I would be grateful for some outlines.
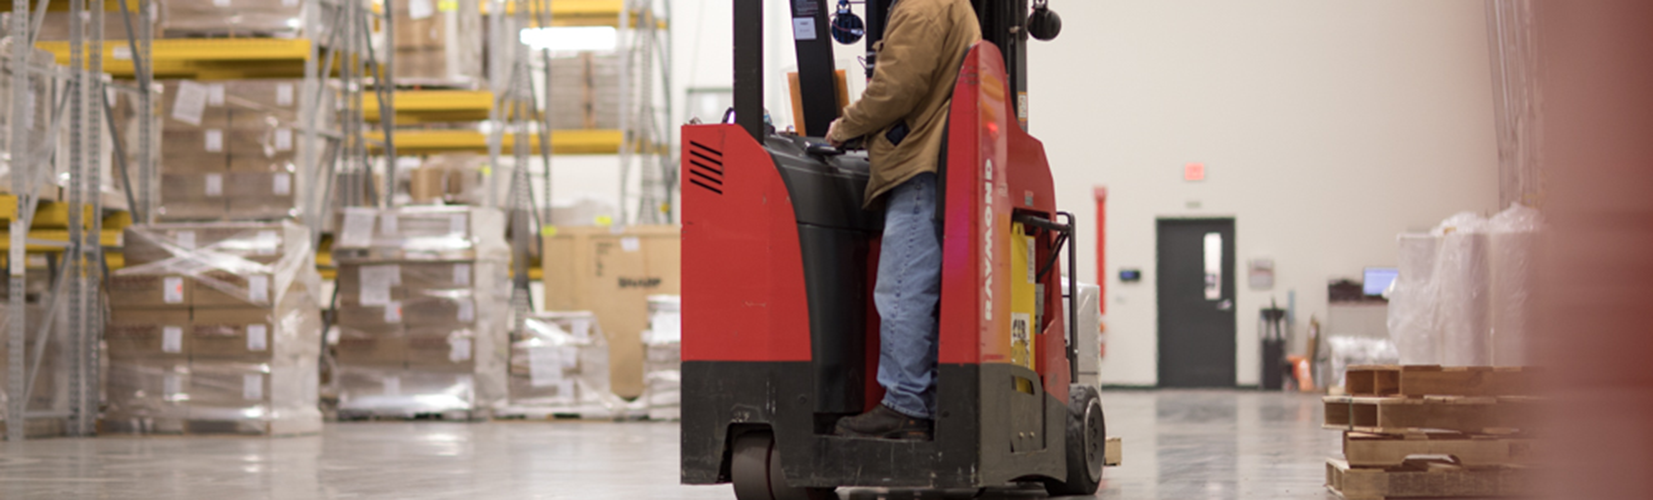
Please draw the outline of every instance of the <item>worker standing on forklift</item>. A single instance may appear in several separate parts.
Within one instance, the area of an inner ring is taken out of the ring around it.
[[[886,213],[873,300],[881,319],[881,341],[877,380],[886,392],[881,404],[864,414],[839,420],[835,431],[842,436],[930,440],[934,423],[941,263],[940,227],[937,217],[937,172],[955,81],[968,50],[981,39],[980,24],[969,0],[897,0],[890,11],[884,39],[874,47],[874,74],[860,100],[843,110],[842,118],[833,122],[825,138],[836,147],[856,138],[864,138],[872,168],[863,209],[875,209],[881,202]]]

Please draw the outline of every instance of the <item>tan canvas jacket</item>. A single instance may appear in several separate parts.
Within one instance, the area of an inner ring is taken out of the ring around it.
[[[969,0],[899,0],[890,14],[885,38],[875,46],[877,56],[874,76],[859,101],[848,107],[833,131],[832,140],[842,141],[865,136],[871,163],[871,178],[867,187],[865,206],[872,207],[884,192],[921,173],[936,171],[954,85],[967,50],[981,39],[979,23]]]

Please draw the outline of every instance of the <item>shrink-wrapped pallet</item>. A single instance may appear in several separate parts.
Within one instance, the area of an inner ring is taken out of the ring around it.
[[[476,0],[395,0],[396,24],[393,43],[396,52],[394,62],[395,78],[398,84],[473,87],[483,83],[483,37],[481,11]]]
[[[1399,354],[1399,362],[1409,364],[1440,364],[1440,339],[1434,327],[1436,307],[1433,297],[1432,277],[1434,270],[1435,253],[1439,238],[1426,232],[1399,235],[1398,275],[1388,293],[1388,329]]]
[[[103,428],[105,432],[282,435],[318,432],[322,415],[317,407],[317,360],[320,354],[321,320],[317,299],[320,286],[308,230],[291,222],[271,223],[177,223],[130,226],[124,233],[127,266],[111,274],[106,285],[111,309],[105,333],[109,371]]]
[[[1513,205],[1488,221],[1488,248],[1489,268],[1492,275],[1491,296],[1491,364],[1498,366],[1526,366],[1531,364],[1527,352],[1531,331],[1531,320],[1529,314],[1534,305],[1531,299],[1531,293],[1535,287],[1535,262],[1542,218],[1537,210],[1519,205]]]
[[[681,297],[674,295],[656,295],[649,297],[650,321],[649,330],[643,332],[642,339],[645,345],[643,402],[649,418],[662,420],[681,418]]]
[[[586,311],[536,313],[525,320],[524,329],[512,343],[510,374],[510,404],[514,412],[566,413],[584,415],[610,415],[624,403],[612,393],[609,385],[608,346],[593,313]]]
[[[349,208],[341,211],[333,257],[339,266],[337,323],[341,332],[335,349],[340,417],[411,417],[419,415],[461,413],[467,418],[482,418],[506,401],[509,315],[508,249],[504,241],[503,215],[496,210],[462,207],[404,207],[395,209]]]
[[[1491,303],[1490,298],[1491,275],[1488,266],[1486,220],[1472,213],[1462,213],[1447,219],[1433,232],[1439,236],[1432,281],[1435,290],[1434,299],[1437,306],[1434,322],[1441,339],[1441,364],[1451,366],[1482,366],[1490,364]]]

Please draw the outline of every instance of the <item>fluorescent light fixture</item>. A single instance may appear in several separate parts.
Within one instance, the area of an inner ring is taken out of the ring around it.
[[[523,29],[520,33],[520,40],[534,49],[548,49],[558,52],[602,51],[615,51],[618,43],[618,30],[612,27],[552,27]]]

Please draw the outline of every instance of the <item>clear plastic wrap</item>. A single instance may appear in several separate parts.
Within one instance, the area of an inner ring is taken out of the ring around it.
[[[34,386],[29,395],[28,412],[60,412],[68,410],[68,387],[66,383],[67,354],[62,313],[44,340],[45,345],[40,347],[41,338],[37,335],[42,322],[45,318],[45,306],[32,302],[26,305],[26,323],[27,339],[23,350],[27,366],[32,366],[36,350],[43,347]],[[27,421],[25,434],[31,437],[57,436],[64,434],[63,420],[51,418],[34,418]],[[8,393],[9,387],[0,386],[0,430],[13,423],[8,414],[10,398],[22,396]],[[0,336],[0,374],[6,373],[9,368],[9,337]],[[5,325],[10,311],[9,302],[0,301],[0,325]]]
[[[1390,335],[1399,352],[1399,362],[1407,364],[1440,364],[1440,338],[1434,326],[1436,306],[1432,281],[1439,238],[1431,234],[1403,234],[1398,237],[1399,244],[1398,275],[1386,293],[1389,301],[1387,322]]]
[[[681,297],[674,295],[649,296],[650,328],[641,334],[645,346],[644,373],[644,393],[640,400],[650,419],[664,420],[680,418],[681,398]]]
[[[483,39],[481,10],[476,0],[395,0],[396,28],[394,35],[395,61],[395,77],[398,83],[407,84],[457,86],[466,87],[479,85],[484,82],[483,67]]]
[[[303,26],[304,5],[310,3],[303,0],[162,0],[160,4],[162,33],[168,37],[207,36],[296,36]]]
[[[108,287],[111,311],[105,334],[107,356],[110,361],[104,429],[108,432],[284,435],[318,432],[322,416],[317,406],[318,366],[322,324],[317,300],[320,284],[308,230],[291,222],[273,223],[192,223],[130,226],[125,233],[127,267],[111,274]]]
[[[1490,294],[1491,276],[1488,268],[1486,220],[1478,215],[1466,212],[1450,217],[1432,232],[1440,238],[1431,281],[1435,289],[1434,299],[1437,309],[1434,320],[1441,339],[1441,364],[1451,366],[1490,366],[1490,325],[1491,311]]]
[[[1090,385],[1096,387],[1100,387],[1100,371],[1102,332],[1101,328],[1100,287],[1095,284],[1081,282],[1077,284],[1079,296],[1076,301],[1078,305],[1076,335],[1077,342],[1076,349],[1078,356],[1078,379],[1074,382]],[[1064,299],[1066,298],[1068,282],[1064,276],[1062,284]],[[1065,311],[1067,303],[1065,299],[1061,304]],[[1064,323],[1068,316],[1063,316]]]
[[[1395,343],[1387,339],[1366,337],[1342,336],[1333,334],[1326,339],[1328,353],[1334,379],[1331,386],[1340,387],[1344,385],[1346,372],[1349,367],[1361,365],[1393,365],[1401,362]]]
[[[613,394],[609,386],[608,346],[593,313],[586,311],[537,313],[526,319],[524,332],[512,343],[510,373],[510,400],[513,412],[542,411],[555,413],[610,414],[624,406],[624,402]]]
[[[1533,305],[1530,295],[1534,287],[1535,260],[1542,222],[1540,213],[1535,209],[1516,204],[1488,220],[1488,234],[1489,268],[1492,276],[1491,293],[1491,364],[1498,366],[1524,366],[1530,364],[1527,347],[1531,330],[1529,313]]]
[[[40,166],[51,166],[43,160],[52,153],[48,139],[53,110],[53,83],[46,75],[53,71],[54,57],[49,51],[33,50],[30,57],[30,64],[40,71],[30,75],[27,90],[28,99],[18,102],[11,98],[11,80],[9,76],[0,79],[0,94],[6,97],[0,99],[0,144],[5,146],[0,152],[0,191],[10,192],[12,188],[11,175],[13,171],[11,163],[13,147],[11,130],[14,125],[11,121],[14,106],[24,105],[26,113],[21,127],[25,129],[28,158]],[[36,194],[46,199],[56,199],[57,193],[51,174],[52,168],[34,168],[26,171],[37,172],[31,185],[37,185]],[[6,64],[9,72],[12,38],[0,39],[0,60]]]
[[[502,406],[507,398],[509,287],[502,215],[498,211],[460,207],[405,207],[396,209],[350,208],[343,210],[333,254],[339,267],[337,278],[339,339],[335,349],[340,416],[412,416],[431,413],[470,412],[474,418]]]
[[[303,83],[298,80],[246,80],[207,82],[173,80],[163,82],[162,102],[161,203],[156,212],[163,220],[272,220],[299,216],[298,193],[306,192],[308,176],[300,175],[297,165],[303,148],[297,131],[299,90]]]

